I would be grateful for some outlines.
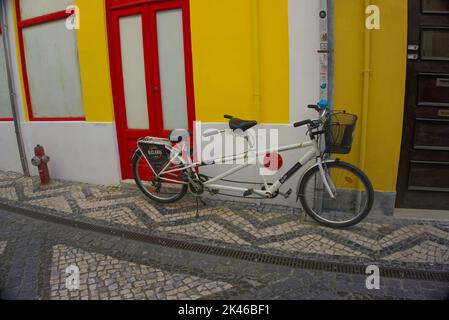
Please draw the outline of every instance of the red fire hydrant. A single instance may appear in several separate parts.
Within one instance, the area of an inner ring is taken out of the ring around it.
[[[48,168],[48,164],[50,160],[50,159],[45,153],[43,146],[39,145],[37,145],[34,150],[35,154],[35,158],[34,156],[31,161],[34,166],[38,167],[41,183],[41,185],[45,185],[49,183],[50,181],[50,176]]]

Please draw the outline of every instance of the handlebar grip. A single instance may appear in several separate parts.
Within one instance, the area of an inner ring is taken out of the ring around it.
[[[311,120],[303,120],[305,121],[298,122],[294,124],[295,129],[296,128],[301,127],[307,125],[313,125],[313,121]]]
[[[224,118],[227,119],[231,120],[235,117],[234,116],[228,115],[224,115]]]

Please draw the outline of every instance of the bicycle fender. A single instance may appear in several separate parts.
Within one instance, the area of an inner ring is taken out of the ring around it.
[[[132,158],[133,163],[135,161],[136,161],[138,156],[140,155],[141,151],[138,147],[134,152]]]
[[[316,163],[316,164],[307,169],[301,176],[299,180],[298,181],[296,195],[297,193],[297,198],[296,202],[298,202],[300,197],[300,193],[299,195],[300,190],[300,186],[303,178],[306,174],[308,172],[312,170],[317,167],[318,167],[318,163]],[[342,161],[339,159],[329,159],[325,161],[324,160],[323,164],[330,163],[334,163]]]

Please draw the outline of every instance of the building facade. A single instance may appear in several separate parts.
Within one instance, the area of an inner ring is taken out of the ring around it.
[[[305,130],[292,128],[291,123],[317,116],[305,106],[320,100],[320,1],[306,0],[2,0],[6,14],[3,21],[8,35],[14,88],[19,121],[28,161],[35,145],[42,144],[51,158],[50,171],[54,178],[110,185],[131,178],[130,161],[137,138],[149,135],[165,137],[174,128],[193,128],[194,121],[200,121],[204,127],[225,126],[223,115],[228,114],[258,121],[261,128],[280,130],[280,145],[306,139]],[[334,5],[335,63],[334,108],[357,114],[360,120],[352,153],[340,158],[363,168],[372,181],[377,192],[376,210],[390,214],[395,207],[449,209],[449,85],[449,28],[449,9],[446,0],[335,0]],[[14,129],[2,49],[0,55],[0,170],[22,171]],[[380,9],[380,29],[366,29],[367,8],[373,5]],[[75,30],[68,30],[74,7],[80,23]],[[284,159],[288,168],[298,157],[289,152]],[[249,169],[248,178],[256,178],[256,171]],[[30,164],[32,174],[38,173]],[[294,198],[287,204],[296,205]]]

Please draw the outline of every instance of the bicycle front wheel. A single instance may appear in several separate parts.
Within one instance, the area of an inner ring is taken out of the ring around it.
[[[320,223],[329,227],[336,228],[342,228],[356,225],[368,215],[372,208],[374,200],[374,191],[371,183],[367,176],[360,170],[353,165],[339,161],[323,163],[324,177],[318,166],[311,168],[304,176],[300,185],[299,192],[299,197],[302,205],[307,214]],[[324,179],[325,179],[333,193],[333,197],[329,192]]]

